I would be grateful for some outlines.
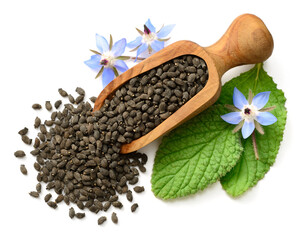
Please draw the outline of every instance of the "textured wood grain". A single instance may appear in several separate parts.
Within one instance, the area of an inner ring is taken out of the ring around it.
[[[258,63],[264,61],[271,55],[273,48],[273,40],[271,35],[262,21],[256,16],[249,14],[244,14],[235,19],[221,39],[214,44],[206,48],[202,48],[196,43],[189,41],[179,41],[174,43],[154,54],[117,77],[102,90],[95,103],[94,111],[100,109],[106,98],[110,99],[119,87],[132,78],[158,66],[174,58],[184,55],[193,55],[201,57],[206,62],[209,72],[209,77],[206,86],[197,94],[168,118],[149,133],[130,143],[122,145],[121,153],[128,153],[139,149],[166,133],[198,114],[214,103],[218,99],[221,89],[220,77],[229,69],[242,64]]]
[[[236,66],[247,64],[259,63],[264,61],[270,57],[272,53],[274,45],[272,36],[262,20],[256,16],[251,14],[244,14],[235,19],[228,29],[218,42],[204,49],[206,50],[215,63],[219,74],[221,76],[228,70]]]

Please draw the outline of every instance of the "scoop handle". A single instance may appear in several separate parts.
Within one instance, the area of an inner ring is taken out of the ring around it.
[[[208,47],[204,48],[214,61],[220,78],[228,69],[244,64],[251,64],[263,62],[271,56],[274,45],[272,36],[262,20],[256,16],[251,14],[242,14],[234,20],[220,40]]]

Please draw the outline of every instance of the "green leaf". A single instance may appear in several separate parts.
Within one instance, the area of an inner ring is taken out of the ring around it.
[[[238,160],[241,154],[242,150],[239,140],[239,136],[232,133],[233,126],[228,124],[221,119],[220,115],[225,114],[227,110],[221,105],[217,105],[210,108],[184,124],[172,131],[169,135],[164,137],[160,146],[156,154],[151,181],[152,183],[152,190],[157,197],[167,199],[185,196],[196,192],[202,190],[210,184],[215,182],[231,170]]]
[[[242,74],[238,77],[234,78],[223,86],[221,96],[218,101],[219,104],[227,104],[232,102],[233,89],[236,87],[247,97],[248,89],[252,89],[254,94],[265,91],[271,91],[270,97],[266,107],[276,105],[276,108],[271,112],[277,117],[278,121],[272,125],[264,127],[264,136],[256,132],[256,139],[258,151],[260,159],[256,161],[254,154],[252,142],[251,138],[242,141],[244,151],[237,165],[224,177],[221,180],[222,185],[226,192],[232,196],[236,197],[242,194],[250,188],[257,184],[257,182],[263,178],[275,161],[283,136],[283,134],[286,122],[287,111],[284,105],[286,100],[282,90],[277,89],[277,85],[273,82],[272,78],[265,72],[261,64],[258,64],[248,72]]]

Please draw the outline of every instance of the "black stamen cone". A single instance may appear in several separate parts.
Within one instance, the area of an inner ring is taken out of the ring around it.
[[[145,25],[144,26],[144,33],[146,34],[150,34],[151,32],[149,28]]]

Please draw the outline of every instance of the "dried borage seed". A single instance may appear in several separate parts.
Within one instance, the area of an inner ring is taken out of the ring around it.
[[[114,211],[111,216],[111,219],[113,223],[117,224],[118,222],[118,218],[116,213]]]
[[[61,194],[59,194],[55,200],[56,203],[59,203],[63,201],[64,200],[64,196]]]
[[[38,148],[40,145],[40,141],[36,136],[33,146],[34,148]]]
[[[138,205],[139,204],[135,203],[131,206],[131,212],[135,212],[138,207]]]
[[[112,205],[116,208],[120,208],[120,210],[123,206],[123,205],[120,201],[116,201],[111,203],[113,204]]]
[[[50,193],[46,194],[44,198],[45,202],[47,202],[51,199],[52,195],[53,194]]]
[[[68,95],[68,93],[64,90],[61,88],[58,89],[59,94],[63,97],[67,97]]]
[[[18,158],[22,158],[26,156],[25,152],[21,150],[19,150],[15,152],[14,155],[14,156]]]
[[[41,193],[41,186],[42,188],[41,183],[38,183],[36,186],[36,191],[39,193]]]
[[[76,213],[75,216],[79,219],[81,219],[85,217],[85,213]]]
[[[69,210],[69,216],[72,220],[73,219],[75,215],[75,211],[73,207],[72,206]]]
[[[28,133],[28,129],[29,128],[25,127],[18,132],[20,135],[26,135]]]
[[[89,98],[91,102],[95,103],[95,102],[97,98],[98,97],[93,96]]]
[[[45,108],[49,111],[53,110],[52,109],[52,103],[51,105],[50,101],[46,101],[45,104]]]
[[[56,203],[52,201],[48,201],[47,203],[49,207],[52,207],[50,208],[56,209],[57,208],[57,204]]]
[[[140,193],[144,191],[144,187],[142,186],[136,186],[135,188],[134,186],[134,190],[136,193]]]
[[[58,109],[62,103],[62,101],[61,100],[57,100],[54,104],[55,108]]]
[[[132,202],[133,198],[132,191],[130,190],[128,190],[126,194],[126,197],[128,201]]]
[[[110,208],[111,204],[111,202],[106,202],[103,206],[103,210],[106,211]]]
[[[24,143],[30,145],[31,145],[32,141],[32,139],[31,139],[27,136],[26,135],[22,135],[22,138],[21,138]]]
[[[38,198],[39,197],[39,193],[35,191],[32,191],[28,194],[31,196],[35,198]]]
[[[68,98],[70,102],[70,103],[74,104],[75,102],[75,101],[74,97],[70,94],[69,93]]]
[[[105,216],[101,216],[98,220],[98,225],[102,225],[107,219]]]
[[[20,170],[23,175],[27,175],[27,173],[28,173],[26,168],[24,164],[21,164],[20,166]]]
[[[37,148],[35,149],[30,152],[33,156],[37,156],[39,154],[40,150]]]
[[[77,87],[75,91],[80,95],[84,95],[83,96],[85,95],[85,90],[79,87]]]
[[[76,96],[75,103],[78,104],[82,102],[84,98],[84,95],[79,95],[77,98]]]
[[[36,103],[32,105],[32,108],[36,110],[38,110],[42,108],[43,107],[39,104]]]
[[[64,199],[63,199],[66,204],[69,205],[70,204],[70,200],[68,196],[66,195],[64,195]]]

